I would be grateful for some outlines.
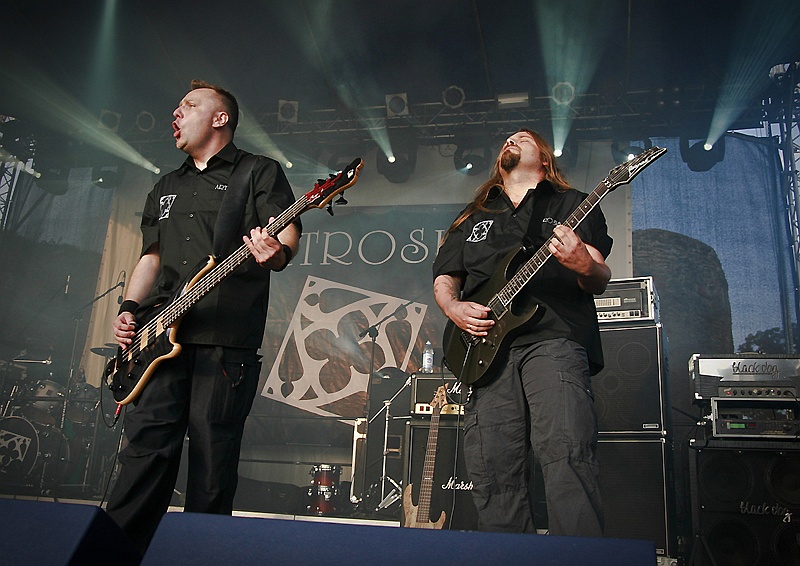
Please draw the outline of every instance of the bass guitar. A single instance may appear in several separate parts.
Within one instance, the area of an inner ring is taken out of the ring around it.
[[[554,236],[551,235],[537,251],[525,261],[524,257],[530,252],[525,249],[515,249],[504,258],[490,279],[475,292],[464,300],[478,303],[490,307],[489,316],[496,322],[486,336],[475,336],[459,329],[450,319],[446,324],[443,339],[445,364],[464,385],[478,384],[487,374],[492,374],[504,358],[511,341],[524,330],[534,325],[538,318],[533,318],[540,309],[536,304],[515,299],[523,288],[536,274],[551,256],[549,245]],[[666,152],[666,148],[652,147],[629,161],[614,168],[582,202],[563,224],[574,230],[587,215],[595,208],[602,198],[619,186],[628,183],[644,169]]]
[[[181,352],[181,345],[175,340],[181,319],[190,309],[252,255],[247,246],[244,244],[219,263],[213,255],[208,257],[169,300],[143,319],[131,344],[124,350],[119,348],[116,357],[107,364],[104,373],[106,384],[112,391],[115,401],[120,405],[125,405],[137,398],[157,367],[163,360],[175,357]],[[269,235],[274,237],[308,209],[326,207],[335,196],[356,183],[363,161],[359,157],[342,171],[316,183],[313,189],[302,196],[264,228]]]
[[[447,392],[445,386],[440,386],[437,390],[431,403],[433,410],[430,425],[418,501],[418,505],[414,505],[412,499],[412,483],[404,488],[402,501],[404,516],[403,526],[410,528],[433,529],[442,529],[446,516],[444,510],[435,522],[430,522],[430,507],[438,437],[439,424],[441,412],[447,401]]]

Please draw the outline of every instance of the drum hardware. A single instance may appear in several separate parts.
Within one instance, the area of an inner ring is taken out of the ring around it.
[[[38,475],[39,481],[38,488],[40,493],[44,493],[45,486],[54,485],[70,461],[69,446],[61,430],[49,425],[37,425],[22,417],[13,416],[0,419],[0,477],[8,478],[12,483],[34,487],[29,480]]]
[[[387,458],[389,454],[389,425],[391,418],[391,407],[392,403],[405,389],[411,385],[412,376],[408,375],[404,383],[395,393],[390,399],[383,401],[384,407],[374,415],[370,423],[378,417],[383,410],[384,414],[384,429],[381,476],[380,481],[380,501],[374,511],[379,511],[389,506],[402,497],[402,488],[397,482],[387,475]],[[392,490],[387,494],[387,482],[392,484]]]
[[[324,464],[313,466],[309,473],[313,476],[311,482],[312,486],[308,490],[308,496],[311,497],[311,502],[307,507],[309,514],[322,515],[329,515],[333,514],[337,511],[336,500],[339,494],[339,482],[341,470],[339,466]]]

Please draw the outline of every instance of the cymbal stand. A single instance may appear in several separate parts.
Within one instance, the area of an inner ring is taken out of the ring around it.
[[[399,306],[391,313],[358,334],[359,340],[369,334],[371,341],[370,375],[367,382],[364,418],[367,423],[366,438],[366,442],[369,443],[369,429],[371,402],[371,384],[375,374],[375,356],[376,340],[379,333],[379,328],[382,323],[397,315],[403,309],[412,304],[413,300],[410,300]],[[369,486],[366,485],[366,470],[367,466],[366,457],[366,447],[362,452],[360,467],[360,472],[359,483],[362,487],[362,497],[356,500],[360,502],[364,500]],[[356,484],[356,477],[352,479]]]
[[[374,416],[372,420],[378,417],[382,410],[384,413],[384,431],[381,474],[381,500],[376,509],[376,511],[380,510],[389,506],[401,497],[402,488],[396,481],[387,475],[387,466],[389,427],[390,421],[392,419],[390,408],[393,401],[406,387],[410,386],[412,377],[409,375],[401,388],[389,399],[384,401],[384,407]],[[392,484],[393,488],[389,495],[386,494],[386,486],[387,480]]]

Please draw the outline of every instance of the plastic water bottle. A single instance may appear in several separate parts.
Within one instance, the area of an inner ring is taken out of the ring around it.
[[[434,351],[432,345],[430,341],[426,341],[422,356],[422,364],[421,373],[433,373]]]

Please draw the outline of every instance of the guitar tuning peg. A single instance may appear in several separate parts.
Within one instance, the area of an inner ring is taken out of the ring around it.
[[[348,203],[344,196],[344,192],[342,192],[337,199],[336,198],[335,204],[340,205],[347,205]]]
[[[329,203],[326,209],[328,213],[332,216],[334,216],[333,207],[332,209],[332,204]]]
[[[326,181],[326,179],[317,179],[317,185],[321,185],[325,183]]]

